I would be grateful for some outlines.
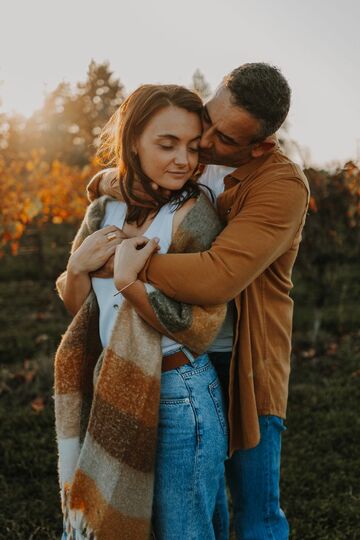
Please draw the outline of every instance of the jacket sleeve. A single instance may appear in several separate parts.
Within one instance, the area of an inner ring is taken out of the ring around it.
[[[204,305],[214,305],[226,302],[234,298],[279,257],[292,246],[304,222],[308,204],[308,192],[304,184],[298,178],[285,178],[266,183],[259,189],[250,191],[240,211],[228,224],[215,240],[209,250],[199,253],[155,255],[150,259],[139,277],[144,281],[150,283],[171,298],[188,303]]]
[[[96,215],[101,204],[104,204],[103,201],[95,201],[88,206],[84,217],[82,221],[80,226],[77,231],[71,246],[70,255],[73,254],[87,236],[92,232],[90,225],[91,220],[93,220],[95,214],[95,218],[99,223],[100,219]],[[60,274],[56,280],[55,285],[59,296],[63,301],[63,292],[65,287],[67,275],[67,271],[65,270]]]
[[[86,189],[88,200],[91,202],[95,200],[104,194],[108,195],[114,198],[119,200],[123,200],[118,184],[116,174],[116,170],[117,169],[113,168],[100,171],[95,175],[91,179],[87,185]],[[101,180],[101,191],[100,193],[99,186]]]

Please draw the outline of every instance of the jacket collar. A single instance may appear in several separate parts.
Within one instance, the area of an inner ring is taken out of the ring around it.
[[[253,158],[248,162],[240,166],[230,174],[225,177],[225,178],[230,180],[233,185],[235,181],[242,182],[248,177],[255,171],[257,170],[272,157],[274,153],[279,151],[280,148],[277,137],[275,137],[275,144],[273,148],[265,154],[257,158]]]

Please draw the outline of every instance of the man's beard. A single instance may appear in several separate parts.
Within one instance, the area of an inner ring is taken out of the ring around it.
[[[200,148],[199,155],[199,162],[205,165],[210,164],[219,165],[230,166],[229,161],[224,158],[217,156],[214,152],[207,150],[201,150]]]
[[[200,149],[199,154],[199,162],[203,164],[224,164],[221,159],[218,158],[212,151]]]
[[[244,151],[244,155],[230,156],[219,156],[211,150],[206,150],[200,149],[199,154],[199,162],[205,165],[209,164],[220,165],[230,167],[238,167],[241,165],[246,163],[252,159],[250,153],[247,155]]]

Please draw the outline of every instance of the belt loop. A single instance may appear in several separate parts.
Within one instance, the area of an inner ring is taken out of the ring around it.
[[[195,364],[195,359],[194,357],[189,350],[185,347],[181,347],[182,352],[186,355],[190,362],[193,367]]]

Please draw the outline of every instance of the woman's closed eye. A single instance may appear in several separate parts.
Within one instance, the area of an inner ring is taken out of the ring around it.
[[[163,149],[166,150],[171,150],[175,148],[173,146],[165,145],[160,144],[159,146]]]
[[[173,150],[174,148],[174,146],[164,145],[161,144],[159,145],[162,149],[167,150]],[[197,147],[189,147],[188,150],[189,151],[193,153],[197,153],[199,152],[199,148]]]

